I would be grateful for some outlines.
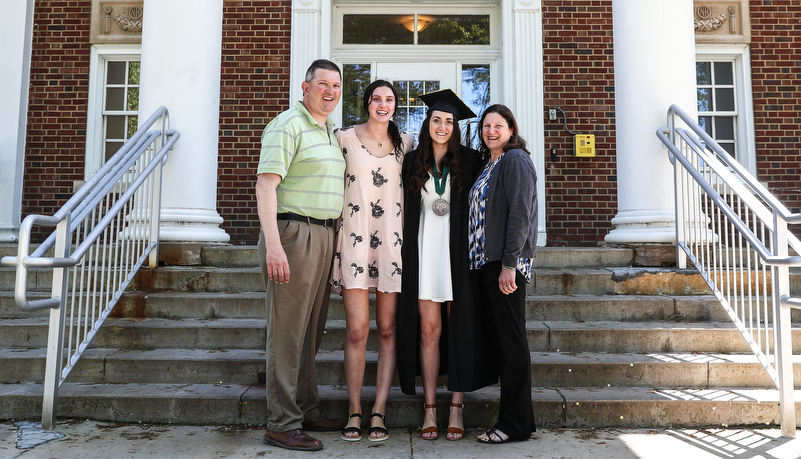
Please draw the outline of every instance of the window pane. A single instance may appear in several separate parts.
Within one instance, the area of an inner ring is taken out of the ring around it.
[[[128,127],[127,132],[126,139],[129,139],[134,135],[138,128],[138,117],[136,116],[129,116],[131,117],[127,117],[128,123]]]
[[[427,108],[419,96],[422,94],[439,90],[440,86],[439,81],[419,81],[402,80],[394,83],[398,93],[398,102],[396,106],[396,114],[394,118],[400,129],[412,135],[416,140],[423,121],[425,119]]]
[[[713,135],[712,130],[711,121],[711,117],[705,116],[699,117],[699,125],[710,137]]]
[[[711,84],[711,62],[696,62],[696,71],[697,85],[707,85]]]
[[[734,143],[725,142],[723,143],[719,143],[719,144],[728,154],[734,158],[736,158],[736,147]]]
[[[408,131],[414,134],[416,140],[418,137],[418,135],[426,116],[427,107],[414,107],[409,110]]]
[[[360,123],[364,115],[361,103],[364,91],[371,81],[371,64],[343,64],[342,98],[343,108],[343,126],[352,126]]]
[[[714,117],[715,131],[715,140],[734,140],[734,119],[730,117]]]
[[[711,111],[713,107],[712,108],[711,88],[697,88],[697,97],[698,111],[701,112]]]
[[[490,78],[489,65],[462,65],[462,98],[469,107],[479,116],[489,106],[490,98]],[[467,140],[465,143],[470,146],[477,145],[479,129],[477,130],[478,118],[463,121],[461,126],[463,135]],[[467,123],[470,123],[470,128],[468,129]]]
[[[107,161],[122,147],[123,143],[124,142],[106,142],[105,162],[106,161]]]
[[[139,93],[139,87],[128,88],[127,94],[127,99],[126,110],[131,111],[138,111]]]
[[[139,82],[140,72],[140,62],[133,61],[129,63],[129,68],[128,83],[138,85],[140,81]]]
[[[733,79],[732,62],[714,62],[714,75],[715,85],[733,85]]]
[[[124,109],[124,104],[125,92],[124,88],[107,88],[106,93],[106,110],[113,110],[120,111]]]
[[[124,84],[126,80],[125,78],[126,62],[108,62],[108,67],[107,84]]]
[[[462,98],[471,109],[478,114],[482,112],[489,105],[490,95],[490,71],[488,63],[481,65],[462,65]]]
[[[125,139],[125,116],[107,116],[106,131],[105,137],[108,139]]]
[[[454,15],[452,16],[419,16],[418,21],[431,21],[424,29],[418,22],[418,36],[418,44],[443,44],[466,45],[486,45],[490,44],[489,23],[489,15]]]
[[[404,19],[408,22],[410,16],[392,15],[368,15],[352,14],[343,16],[343,44],[414,44],[413,19],[409,31],[403,24]]]
[[[715,88],[715,99],[716,111],[735,111],[734,92],[733,88]]]

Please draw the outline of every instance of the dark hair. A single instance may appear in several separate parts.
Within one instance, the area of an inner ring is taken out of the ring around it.
[[[530,155],[530,153],[526,148],[526,142],[519,134],[519,130],[514,116],[510,109],[506,106],[501,104],[494,104],[489,107],[483,112],[478,125],[480,131],[479,136],[480,143],[479,148],[482,158],[487,158],[491,155],[489,149],[486,145],[483,136],[483,122],[486,116],[491,113],[496,113],[505,119],[509,127],[513,132],[508,142],[503,148],[504,152],[517,148],[522,150]]]
[[[410,190],[416,192],[424,188],[428,178],[428,170],[433,168],[434,161],[433,144],[430,132],[430,125],[433,109],[425,119],[419,134],[418,154],[414,157],[408,186]],[[458,121],[454,118],[453,131],[448,143],[447,151],[442,160],[442,170],[447,166],[451,175],[451,185],[457,189],[461,190],[464,182],[460,163],[461,155],[461,132]],[[442,171],[438,170],[440,177]]]
[[[380,87],[387,87],[391,89],[397,105],[398,99],[398,94],[392,83],[385,80],[379,79],[372,82],[365,90],[363,95],[362,106],[368,118],[369,118],[369,114],[368,107],[372,100],[372,96],[375,90]],[[394,121],[390,120],[388,128],[388,134],[394,148],[393,150],[398,161],[402,161],[404,152],[401,132],[397,125]],[[394,116],[394,111],[392,116]]]
[[[305,75],[304,82],[311,82],[315,75],[316,70],[321,69],[335,71],[339,74],[341,79],[341,73],[340,69],[336,64],[329,60],[323,59],[319,59],[312,62]]]

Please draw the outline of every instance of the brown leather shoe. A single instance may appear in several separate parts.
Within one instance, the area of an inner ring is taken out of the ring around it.
[[[305,451],[317,451],[323,449],[323,445],[321,441],[310,436],[300,429],[292,430],[285,432],[279,433],[266,429],[264,434],[263,441],[266,444],[290,450]]]
[[[302,426],[303,430],[314,431],[338,431],[343,429],[348,421],[341,420],[331,420],[326,418],[319,414],[317,417],[311,420],[302,422]]]

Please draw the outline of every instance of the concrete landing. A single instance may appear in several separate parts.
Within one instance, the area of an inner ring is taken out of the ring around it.
[[[317,452],[293,452],[262,444],[263,431],[260,427],[196,426],[109,423],[89,421],[66,421],[59,423],[56,430],[64,437],[40,435],[30,424],[0,423],[0,458],[51,458],[67,459],[93,457],[137,458],[166,457],[180,459],[243,457],[319,458],[336,457],[439,458],[489,458],[496,457],[626,459],[668,459],[683,458],[704,459],[737,457],[754,458],[795,459],[801,457],[801,439],[781,438],[778,429],[565,429],[541,430],[533,434],[529,441],[495,445],[480,444],[475,440],[478,430],[468,430],[466,438],[457,442],[445,441],[443,431],[440,438],[434,442],[421,440],[417,430],[390,429],[390,438],[382,443],[341,441],[338,432],[314,433],[324,443],[324,449]],[[23,440],[38,437],[51,440],[32,446],[33,442]]]

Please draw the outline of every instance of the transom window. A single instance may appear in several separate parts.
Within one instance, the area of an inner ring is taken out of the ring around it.
[[[342,21],[342,44],[350,45],[490,45],[490,15],[400,14],[344,14]]]

